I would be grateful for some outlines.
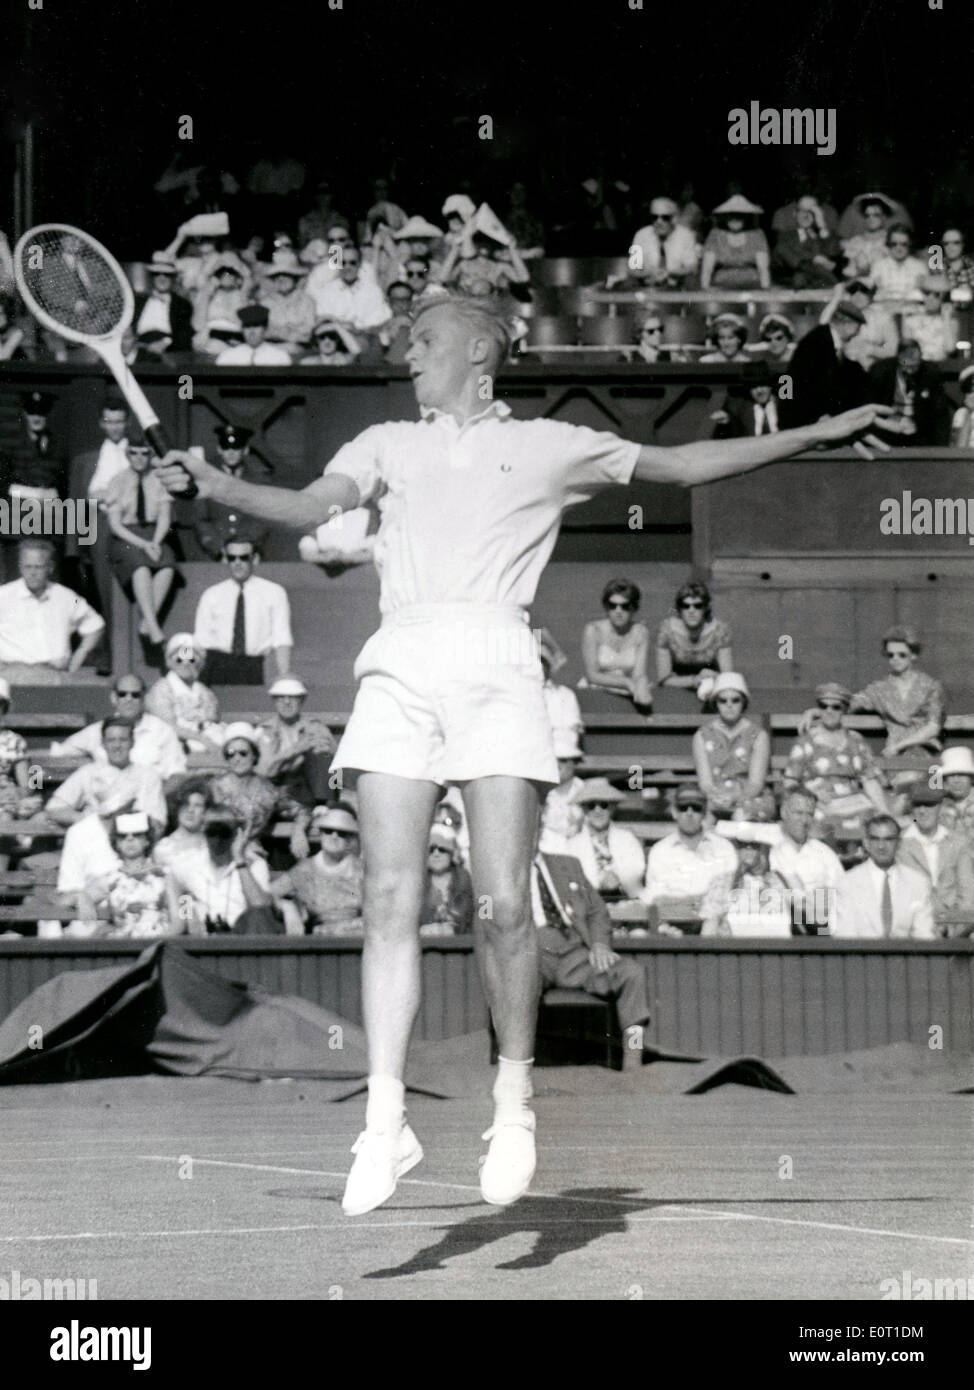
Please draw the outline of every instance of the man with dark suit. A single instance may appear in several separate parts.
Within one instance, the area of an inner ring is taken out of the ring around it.
[[[727,394],[721,408],[712,415],[715,425],[713,437],[719,439],[754,437],[777,433],[781,430],[779,404],[773,389],[778,378],[762,374],[761,378],[750,384],[747,398]],[[790,370],[784,366],[783,371]]]
[[[192,512],[195,538],[201,549],[209,559],[220,561],[226,541],[236,538],[251,540],[257,549],[263,549],[269,530],[254,519],[209,498],[194,501]],[[254,481],[248,468],[248,447],[253,431],[234,425],[224,424],[215,427],[220,468],[226,475],[248,481]]]
[[[173,291],[177,270],[175,260],[165,253],[155,254],[147,268],[152,289],[150,293],[136,294],[132,324],[137,343],[144,335],[163,333],[169,338],[168,348],[175,353],[189,353],[192,343],[192,306],[188,300]]]
[[[531,904],[541,950],[541,976],[544,987],[578,988],[599,998],[614,998],[624,1039],[624,1070],[642,1065],[645,1027],[650,1016],[644,971],[632,959],[620,957],[610,948],[611,922],[605,903],[588,882],[578,859],[569,855],[544,853],[539,850],[534,857],[531,875]]]
[[[868,401],[868,380],[861,366],[845,357],[845,345],[857,335],[865,323],[865,316],[859,308],[847,300],[841,300],[828,323],[814,328],[799,341],[787,370],[793,379],[793,398],[787,405],[786,428],[815,423],[824,415],[836,415]]]
[[[2,495],[16,505],[16,499],[53,499],[64,495],[65,461],[48,427],[48,418],[55,398],[47,393],[32,390],[21,396],[22,414],[18,434],[6,451],[2,460]],[[19,537],[9,535],[4,542],[4,578],[14,579],[17,573],[15,553]],[[60,549],[64,543],[61,537],[49,536],[50,540]]]
[[[905,446],[947,446],[950,418],[938,375],[930,364],[923,361],[920,346],[913,338],[903,338],[896,357],[875,362],[869,371],[869,401],[893,406],[896,412],[894,416],[877,424],[876,434],[890,443]]]
[[[846,872],[838,890],[836,918],[831,934],[837,937],[934,939],[937,934],[935,930],[931,882],[928,877],[896,861],[900,837],[899,825],[891,815],[879,814],[869,818],[864,825],[864,846],[869,859]]]

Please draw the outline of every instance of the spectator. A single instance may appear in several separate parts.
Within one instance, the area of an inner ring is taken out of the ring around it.
[[[143,812],[161,830],[166,820],[166,808],[160,777],[152,768],[134,765],[131,760],[134,737],[131,721],[112,716],[103,723],[104,760],[86,762],[68,777],[52,795],[45,808],[46,817],[67,830],[58,866],[57,892],[69,894],[78,893],[88,879],[109,872],[118,866],[118,860],[108,838],[108,828],[114,815],[130,811]]]
[[[940,823],[944,797],[943,791],[918,782],[911,790],[912,822],[901,835],[897,856],[898,862],[922,874],[930,885],[933,894],[935,922],[943,935],[970,935],[971,927],[967,926],[951,931],[950,924],[957,914],[974,914],[974,852],[967,836]]]
[[[270,342],[285,349],[293,360],[302,346],[307,343],[311,337],[316,318],[314,301],[300,285],[306,273],[291,250],[280,254],[264,268],[264,283],[259,294],[259,302],[268,310],[267,337]]]
[[[127,447],[130,422],[127,406],[120,397],[108,397],[103,404],[99,416],[99,426],[104,438],[98,450],[84,452],[73,461],[70,487],[73,496],[85,495],[100,502],[113,478],[127,469],[129,465]]]
[[[374,228],[381,225],[393,232],[398,231],[408,221],[404,209],[391,200],[391,185],[389,179],[382,177],[374,179],[372,186],[372,195],[373,201],[366,215],[367,228]]]
[[[307,282],[305,289],[317,306],[318,297],[325,286],[330,285],[338,279],[345,252],[354,245],[352,236],[344,226],[336,224],[330,227],[324,241],[310,244],[299,258],[306,261],[313,245],[315,250],[315,261]],[[365,258],[362,265],[362,278],[378,286],[375,267]]]
[[[576,774],[581,755],[577,734],[556,727],[552,733],[560,781],[547,793],[542,812],[542,823],[547,842],[557,842],[566,853],[569,841],[580,832],[584,823],[584,814],[578,799],[585,784]]]
[[[590,884],[601,894],[619,894],[630,899],[640,899],[645,878],[646,858],[641,842],[632,832],[613,823],[614,809],[626,798],[602,776],[586,781],[576,798],[584,814],[583,828],[569,841],[567,853],[577,858]]]
[[[771,230],[777,236],[789,231],[795,231],[799,224],[799,211],[804,198],[810,196],[819,208],[826,231],[833,236],[837,233],[839,219],[835,207],[829,202],[825,189],[821,186],[816,190],[811,179],[804,178],[798,182],[802,193],[795,200],[777,209],[772,216]],[[822,196],[815,197],[816,192]]]
[[[847,347],[865,325],[865,314],[850,301],[842,300],[836,304],[829,322],[813,328],[798,343],[790,365],[794,386],[794,396],[789,409],[788,426],[816,423],[823,415],[834,415],[865,402],[868,382],[861,366],[849,358]]]
[[[713,680],[718,673],[732,670],[733,664],[731,629],[727,623],[713,616],[711,595],[706,585],[696,580],[681,585],[675,596],[674,611],[663,620],[658,631],[656,643],[656,673],[659,686],[692,688],[702,701],[709,696]]]
[[[109,833],[111,847],[119,861],[118,867],[106,874],[89,878],[78,896],[78,916],[86,925],[85,935],[121,938],[145,938],[179,934],[185,927],[179,920],[171,921],[168,912],[165,871],[154,861],[151,851],[153,831],[149,818],[143,811],[114,816]]]
[[[336,322],[327,317],[318,321],[313,328],[312,337],[316,352],[300,358],[300,365],[344,366],[354,362],[360,353],[360,345],[353,335]],[[408,341],[408,320],[395,316],[380,333],[380,340],[385,341],[385,335],[404,333]],[[397,360],[405,363],[405,347]]]
[[[880,194],[865,194],[856,198],[843,215],[838,230],[846,260],[845,274],[855,277],[869,277],[874,264],[886,254],[886,232],[895,219],[893,203]]]
[[[462,243],[466,226],[474,216],[477,208],[471,198],[462,193],[448,196],[441,209],[442,215],[445,219],[447,228],[444,239],[447,249]]]
[[[412,292],[412,305],[414,306],[419,299],[430,287],[431,270],[429,261],[421,257],[411,257],[405,264],[403,270],[403,279],[409,286]]]
[[[601,600],[606,616],[602,619],[587,623],[583,631],[582,652],[586,674],[579,687],[599,690],[629,698],[642,713],[648,711],[652,703],[652,692],[648,671],[649,633],[644,624],[633,619],[640,604],[641,594],[638,586],[625,579],[614,579],[605,586]]]
[[[195,536],[202,550],[213,560],[220,560],[225,543],[232,538],[247,538],[259,549],[263,548],[268,535],[267,528],[254,518],[239,513],[224,505],[209,498],[195,499],[193,506],[193,521]],[[217,440],[218,466],[228,476],[253,482],[249,465],[249,443],[254,431],[234,425],[224,424],[215,427],[214,432]]]
[[[223,808],[216,807],[205,813],[203,829],[205,847],[175,855],[167,870],[167,894],[170,920],[184,922],[190,935],[232,932],[236,934],[281,934],[282,927],[272,907],[266,862],[248,841],[245,830],[233,815]]]
[[[702,251],[693,232],[689,227],[675,223],[680,208],[669,197],[655,197],[649,208],[651,222],[635,232],[629,252],[630,261],[637,261],[631,272],[634,278],[671,289],[686,287],[696,276]]]
[[[308,292],[314,296],[317,317],[333,319],[355,332],[377,329],[386,324],[390,317],[389,306],[373,274],[366,274],[361,263],[361,254],[358,247],[351,245],[343,250],[338,275],[324,283],[316,282],[314,273],[309,279]]]
[[[505,218],[505,224],[518,245],[524,258],[544,255],[545,230],[543,224],[529,209],[527,203],[527,192],[524,183],[517,181],[511,185],[509,192],[509,203]],[[471,204],[470,215],[475,211]]]
[[[240,324],[239,313],[249,301],[251,278],[249,266],[233,253],[223,253],[213,258],[205,269],[200,287],[196,295],[193,316],[193,348],[201,354],[216,357],[222,349],[223,344],[212,336],[210,329],[216,322]]]
[[[110,698],[114,715],[132,722],[133,731],[132,764],[152,768],[164,782],[186,771],[186,758],[178,738],[170,725],[145,709],[145,684],[140,676],[130,673],[116,677],[113,683]],[[96,761],[104,761],[106,757],[103,739],[104,721],[96,721],[59,743],[52,744],[50,752],[52,757],[73,757],[80,754]]]
[[[193,307],[189,300],[174,291],[178,271],[175,258],[164,252],[154,254],[146,270],[151,287],[149,293],[136,293],[132,321],[137,340],[150,333],[163,333],[167,345],[176,353],[188,353],[192,346],[193,322]]]
[[[972,424],[974,424],[974,366],[968,366],[961,371],[958,381],[963,397],[963,404],[955,410],[951,420],[950,445],[956,448],[968,449],[972,447]]]
[[[861,821],[863,815],[887,809],[881,773],[863,736],[846,725],[846,716],[852,703],[852,693],[838,682],[827,682],[815,687],[817,708],[807,722],[807,730],[791,748],[783,776],[785,793],[802,789],[815,797],[815,828],[820,832],[837,828],[835,822]]]
[[[170,820],[175,819],[176,824],[171,833],[156,843],[153,850],[153,857],[156,863],[166,869],[177,855],[189,850],[199,850],[205,847],[203,828],[205,813],[210,806],[209,779],[202,775],[183,778],[171,796],[172,808]]]
[[[443,264],[433,275],[436,280],[465,294],[482,297],[507,290],[511,284],[528,284],[530,273],[523,261],[513,237],[484,202],[467,224],[460,242],[451,247]]]
[[[974,844],[974,760],[970,748],[961,746],[944,748],[939,761],[939,771],[942,778],[945,797],[941,813],[941,821],[948,830],[959,830]]]
[[[899,827],[894,817],[884,814],[871,817],[866,823],[864,844],[868,859],[846,872],[839,888],[837,914],[832,934],[838,937],[933,939],[935,935],[931,883],[924,875],[895,861],[900,839]]]
[[[257,771],[261,750],[259,734],[253,726],[243,721],[229,723],[224,732],[222,754],[226,770],[212,779],[210,791],[214,805],[231,811],[240,823],[245,840],[256,842],[268,827],[272,817],[281,810],[285,798],[279,789]]]
[[[48,427],[48,418],[55,399],[50,393],[31,391],[22,394],[20,426],[15,441],[5,450],[4,491],[12,503],[19,499],[55,500],[64,492],[65,462],[54,437]],[[5,549],[11,545],[11,540],[5,540]]]
[[[719,818],[759,819],[754,803],[764,790],[770,763],[770,742],[768,734],[759,725],[744,716],[750,700],[748,685],[743,676],[737,672],[725,671],[714,677],[711,697],[717,711],[717,717],[697,730],[693,738],[693,755],[699,785],[707,796],[709,809]]]
[[[474,896],[470,875],[461,863],[455,831],[444,825],[433,825],[430,830],[426,885],[420,917],[420,934],[425,936],[466,935],[472,931],[474,915]]]
[[[441,229],[420,216],[413,216],[408,219],[403,226],[391,234],[392,247],[394,258],[387,271],[384,283],[386,287],[391,280],[401,278],[407,261],[413,258],[418,258],[434,262],[434,249],[442,243],[444,234]]]
[[[128,468],[111,479],[104,497],[104,505],[112,535],[109,550],[109,560],[118,583],[129,598],[134,598],[141,615],[138,632],[153,644],[161,644],[165,637],[158,618],[175,578],[175,554],[166,539],[171,527],[172,505],[170,497],[151,470],[152,449],[146,440],[134,436],[127,444]]]
[[[874,302],[875,287],[867,281],[853,280],[836,287],[832,298],[822,311],[819,322],[823,326],[830,322],[839,304],[846,300],[863,314],[864,322],[857,334],[844,344],[844,355],[867,371],[878,360],[895,356],[899,345],[899,331],[895,320],[889,309]]]
[[[781,836],[770,850],[769,868],[783,878],[789,889],[794,934],[815,934],[814,928],[827,927],[834,930],[836,892],[843,879],[843,866],[835,852],[820,839],[810,839],[817,804],[814,794],[796,789],[786,795],[780,808]]]
[[[923,360],[927,362],[941,362],[955,351],[958,336],[957,321],[953,308],[948,299],[950,286],[946,276],[927,275],[919,283],[919,289],[923,297],[923,311],[907,312],[903,314],[902,329],[904,339],[912,339],[919,344]]]
[[[763,209],[738,193],[715,208],[712,214],[714,225],[704,244],[701,267],[701,289],[709,289],[711,285],[732,288],[770,288],[770,253],[765,235],[757,226],[757,219]]]
[[[798,201],[795,217],[796,227],[780,232],[772,260],[776,281],[794,289],[822,288],[834,285],[836,280],[836,270],[841,258],[838,240],[828,228],[823,211],[815,198],[803,195]]]
[[[26,360],[28,355],[25,345],[25,331],[15,320],[15,302],[7,293],[0,293],[0,361]]]
[[[276,878],[270,886],[270,894],[282,907],[289,934],[302,934],[309,930],[312,935],[325,936],[359,935],[362,931],[363,870],[358,851],[358,823],[354,810],[346,802],[314,808],[309,832],[314,852],[308,857],[303,857],[288,871]]]
[[[664,327],[662,316],[657,310],[647,310],[636,325],[637,337],[636,360],[653,364],[660,362],[683,360],[681,355],[662,347]]]
[[[27,744],[22,735],[10,729],[0,727],[0,815],[6,819],[31,817],[41,809],[42,796],[30,787]],[[6,717],[11,705],[11,690],[6,680],[0,679],[0,726]],[[9,855],[0,841],[0,873],[5,872],[9,862]]]
[[[948,227],[943,233],[941,239],[944,263],[943,272],[951,289],[964,289],[968,291],[968,299],[974,287],[974,257],[965,253],[965,235],[958,227]]]
[[[393,316],[379,332],[379,339],[387,362],[399,365],[405,363],[410,340],[411,318],[410,311],[413,299],[413,289],[407,280],[394,280],[387,286],[386,295]]]
[[[77,673],[98,642],[105,628],[104,620],[73,590],[52,581],[55,548],[48,540],[23,540],[18,547],[18,565],[20,578],[0,586],[0,672],[11,684],[61,684],[62,673]],[[76,635],[78,643],[72,652],[71,643]]]
[[[761,344],[761,356],[772,367],[784,366],[790,361],[795,349],[795,330],[791,320],[782,314],[772,313],[761,319],[759,326],[759,336]]]
[[[916,629],[899,624],[887,629],[880,646],[890,666],[889,675],[852,696],[850,711],[876,713],[886,725],[887,740],[882,752],[885,757],[894,757],[914,747],[939,753],[945,714],[945,693],[940,681],[916,669],[916,660],[922,648]],[[803,722],[806,728],[812,712],[806,712]]]
[[[843,211],[839,220],[838,231],[839,238],[848,238],[862,233],[870,222],[869,204],[876,203],[888,224],[899,221],[912,228],[912,218],[904,205],[886,194],[874,191],[870,191],[856,196]]]
[[[705,353],[699,359],[702,364],[722,364],[749,361],[748,355],[744,350],[748,334],[747,323],[734,313],[720,313],[713,319],[712,327],[716,342],[716,350]]]
[[[786,937],[791,935],[792,923],[789,889],[782,876],[769,867],[770,846],[778,840],[779,832],[776,826],[732,821],[719,823],[718,833],[725,835],[734,844],[738,859],[738,866],[730,885],[725,916],[717,928],[717,934],[738,937]]]
[[[207,656],[207,680],[214,684],[263,684],[264,657],[273,651],[277,673],[283,676],[289,673],[293,641],[290,624],[290,607],[286,589],[281,585],[258,577],[254,572],[260,561],[260,553],[251,539],[229,538],[223,545],[223,558],[231,577],[205,589],[200,596],[196,610],[195,639]]]
[[[643,898],[655,911],[651,914],[663,934],[682,935],[678,922],[687,923],[692,919],[703,923],[703,934],[713,935],[725,910],[729,886],[737,867],[737,854],[727,839],[703,828],[706,799],[704,792],[695,785],[683,785],[677,789],[674,800],[676,830],[657,842],[649,850]]]
[[[763,371],[748,385],[748,400],[727,392],[721,407],[710,418],[715,422],[714,438],[721,439],[759,436],[777,433],[781,427],[777,399],[774,393],[775,377]]]
[[[330,762],[336,746],[331,730],[319,718],[303,715],[303,709],[308,691],[303,682],[292,676],[278,678],[271,686],[269,692],[275,713],[260,724],[257,731],[261,747],[260,771],[296,805],[308,808],[334,800],[334,790],[329,777]]]
[[[889,227],[886,236],[886,254],[874,261],[870,273],[871,282],[875,287],[877,300],[890,299],[897,300],[919,298],[919,284],[928,274],[926,262],[912,254],[912,235],[908,228],[901,223],[895,223]]]
[[[942,391],[939,375],[923,360],[919,344],[913,339],[904,336],[895,358],[877,362],[869,369],[867,393],[872,402],[894,407],[895,414],[876,423],[874,433],[890,443],[909,446],[946,445],[948,437],[947,401]]]
[[[240,344],[223,347],[216,356],[216,366],[279,366],[290,365],[291,354],[281,345],[265,341],[269,320],[269,310],[265,304],[248,304],[240,308],[237,315],[244,341]]]
[[[192,633],[180,632],[169,638],[165,650],[167,673],[148,690],[144,707],[171,725],[189,752],[216,751],[222,747],[223,731],[219,721],[218,701],[212,691],[199,680],[205,655]]]
[[[297,226],[297,238],[299,247],[303,249],[315,239],[327,240],[329,232],[338,225],[348,232],[349,226],[348,220],[334,207],[332,183],[326,178],[322,178],[315,187],[315,205],[299,218]]]
[[[570,688],[553,680],[553,676],[567,664],[567,658],[554,637],[546,627],[535,631],[535,635],[544,678],[544,694],[547,711],[554,735],[564,734],[571,740],[577,742],[584,732],[584,724],[577,697]]]
[[[605,904],[586,879],[578,860],[569,855],[547,852],[536,846],[530,879],[530,900],[534,923],[538,930],[542,988],[579,988],[598,998],[615,998],[619,1024],[623,1034],[623,1069],[642,1066],[646,1028],[650,1016],[644,970],[634,960],[618,956],[610,947],[612,924]]]

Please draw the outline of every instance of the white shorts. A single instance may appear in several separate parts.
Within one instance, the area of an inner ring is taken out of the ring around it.
[[[375,771],[442,784],[501,774],[555,785],[558,779],[551,728],[543,693],[543,673],[526,612],[515,607],[461,603],[412,605],[387,616],[359,654],[353,671],[360,684],[353,710],[331,766],[350,771]]]

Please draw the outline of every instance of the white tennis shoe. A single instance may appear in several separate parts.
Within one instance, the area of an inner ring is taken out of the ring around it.
[[[505,1206],[513,1204],[527,1192],[536,1169],[535,1127],[536,1123],[534,1112],[526,1109],[517,1118],[495,1123],[482,1136],[491,1143],[487,1155],[481,1159],[480,1186],[484,1201],[492,1205]]]
[[[394,1193],[398,1179],[417,1165],[423,1159],[423,1149],[409,1125],[404,1122],[400,1131],[380,1131],[364,1130],[351,1148],[356,1157],[348,1176],[342,1203],[343,1212],[350,1216],[362,1215],[385,1203]]]

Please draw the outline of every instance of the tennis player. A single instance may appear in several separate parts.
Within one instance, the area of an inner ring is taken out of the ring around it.
[[[405,1118],[403,1076],[420,990],[419,915],[424,892],[429,826],[443,784],[460,785],[469,824],[479,963],[501,1054],[493,1089],[494,1115],[479,1181],[486,1202],[508,1206],[527,1192],[536,1166],[531,1071],[539,986],[538,946],[529,897],[529,873],[541,797],[558,778],[538,658],[527,615],[565,510],[608,486],[640,481],[690,486],[740,474],[823,444],[856,439],[860,452],[882,447],[867,432],[886,412],[869,405],[801,429],[761,437],[661,448],[623,441],[615,435],[546,419],[516,420],[490,389],[510,346],[502,322],[472,300],[437,299],[414,317],[407,356],[422,419],[373,425],[341,448],[318,479],[300,492],[253,484],[232,477],[186,452],[169,452],[160,464],[160,479],[177,493],[191,474],[201,495],[270,522],[309,531],[337,513],[378,499],[382,517],[374,555],[380,576],[382,622],[355,662],[358,696],[332,766],[356,773],[365,871],[362,996],[370,1066],[365,1128],[356,1143],[343,1201],[346,1215],[364,1214],[389,1199],[400,1177],[422,1159],[422,1148]]]

